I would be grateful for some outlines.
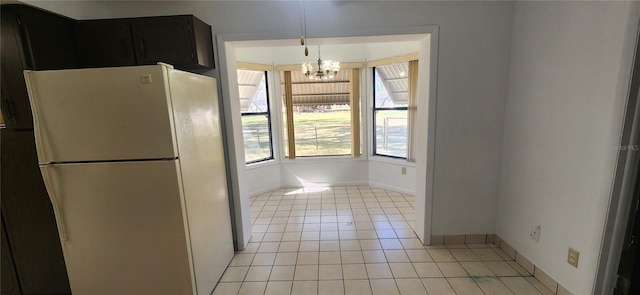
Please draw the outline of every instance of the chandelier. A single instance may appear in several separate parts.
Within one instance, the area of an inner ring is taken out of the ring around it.
[[[318,45],[318,53],[317,68],[314,67],[311,62],[306,62],[302,63],[301,68],[302,73],[310,80],[325,80],[334,78],[340,70],[340,62],[336,61],[328,60],[322,60],[320,54],[320,48]]]
[[[334,78],[340,70],[340,62],[336,61],[326,60],[322,60],[320,54],[320,46],[318,46],[318,53],[317,68],[314,69],[314,65],[310,62],[303,62],[301,66],[301,71],[308,79],[313,80],[325,80]],[[306,34],[306,8],[304,4],[304,0],[301,0],[301,31],[300,44],[305,46],[304,52],[306,57],[309,54],[307,44],[305,44]]]

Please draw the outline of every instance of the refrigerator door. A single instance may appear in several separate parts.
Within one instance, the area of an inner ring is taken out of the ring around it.
[[[25,75],[34,117],[36,144],[40,163],[140,159],[158,159],[173,158],[177,156],[170,100],[168,96],[166,66],[162,65],[149,66],[47,71],[25,71]]]
[[[229,202],[227,191],[226,174],[218,108],[216,81],[212,78],[176,70],[169,70],[169,81],[176,128],[176,137],[180,153],[180,163],[191,243],[198,294],[210,294],[234,255]]]
[[[194,287],[188,239],[185,235],[184,209],[178,170],[179,161],[147,161],[106,163],[45,165],[40,167],[55,211],[72,293],[76,295],[89,294],[193,294]]]

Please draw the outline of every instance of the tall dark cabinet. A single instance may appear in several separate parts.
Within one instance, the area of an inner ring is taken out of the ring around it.
[[[11,129],[25,129],[32,128],[32,120],[26,88],[23,78],[19,75],[24,67],[26,62],[19,29],[18,20],[15,15],[5,11],[4,5],[3,7],[0,28],[2,41],[0,45],[1,63],[2,70],[0,83],[2,94],[2,100],[0,104],[5,122],[6,126]]]
[[[40,70],[76,68],[78,64],[73,31],[73,20],[24,5],[2,5],[0,10],[1,16],[1,97],[0,104],[6,127],[0,131],[0,190],[2,231],[1,252],[2,281],[0,291],[4,294],[71,294],[52,206],[38,168],[34,139],[32,117],[22,70],[28,69]]]

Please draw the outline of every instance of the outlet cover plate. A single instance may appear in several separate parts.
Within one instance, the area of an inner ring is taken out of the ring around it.
[[[537,242],[539,241],[540,237],[541,226],[540,225],[536,225],[538,226],[533,227],[530,233],[530,238],[536,241]]]
[[[578,267],[579,257],[579,253],[577,250],[570,247],[569,246],[568,254],[567,263],[577,268]]]

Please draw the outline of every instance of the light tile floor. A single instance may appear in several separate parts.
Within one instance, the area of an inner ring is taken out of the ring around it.
[[[414,196],[366,186],[350,186],[346,187],[281,189],[251,198],[251,210],[253,226],[253,235],[248,247],[235,255],[213,294],[332,294],[412,294],[554,294],[493,244],[479,244],[438,246],[423,246],[412,229],[414,222]]]

